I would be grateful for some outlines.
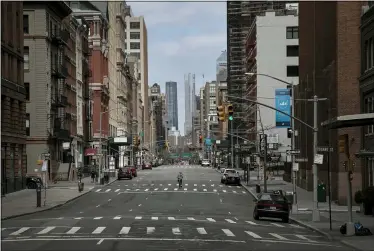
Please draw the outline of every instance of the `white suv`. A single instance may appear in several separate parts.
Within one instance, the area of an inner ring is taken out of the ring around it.
[[[210,166],[210,161],[207,159],[203,159],[205,160],[202,160],[201,166]]]

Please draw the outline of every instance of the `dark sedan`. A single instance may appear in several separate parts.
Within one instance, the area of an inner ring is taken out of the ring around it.
[[[255,200],[256,203],[253,214],[254,219],[258,220],[262,217],[277,218],[281,218],[283,222],[287,223],[289,222],[290,206],[289,202],[283,194],[278,192],[270,192],[266,193],[263,193],[259,195],[257,200]]]
[[[130,168],[119,168],[118,173],[118,180],[123,179],[121,178],[125,178],[132,179],[133,177],[133,176],[132,172]]]

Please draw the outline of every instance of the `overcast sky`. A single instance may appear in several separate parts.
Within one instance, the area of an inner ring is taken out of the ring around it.
[[[130,5],[135,16],[143,15],[145,19],[148,31],[149,86],[155,83],[161,84],[162,92],[165,92],[165,82],[169,80],[178,82],[178,101],[179,129],[183,135],[184,129],[184,73],[196,73],[196,92],[203,84],[203,73],[205,76],[205,81],[215,80],[215,62],[221,53],[221,51],[226,49],[226,2],[137,2],[125,1]]]

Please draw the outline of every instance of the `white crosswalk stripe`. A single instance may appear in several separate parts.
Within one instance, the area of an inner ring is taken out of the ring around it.
[[[222,229],[222,230],[226,235],[231,237],[236,236],[228,229]]]
[[[212,218],[207,218],[208,221],[213,222],[217,222]]]
[[[79,231],[81,228],[82,227],[73,227],[68,231],[65,233],[68,234],[72,235]]]
[[[98,227],[91,233],[94,234],[100,234],[104,231],[106,227]]]
[[[118,220],[122,218],[119,216],[117,216],[112,219]]]
[[[284,226],[280,224],[270,222],[272,223],[269,224],[271,224],[278,227],[284,227]]]
[[[107,236],[128,235],[135,237],[137,236],[142,237],[145,233],[149,235],[154,233],[158,237],[162,234],[166,238],[170,238],[170,235],[177,235],[182,237],[180,238],[189,238],[187,236],[206,235],[206,236],[211,235],[215,237],[220,236],[244,238],[242,237],[247,235],[247,238],[260,239],[265,239],[288,242],[293,241],[309,243],[317,243],[321,241],[323,237],[318,235],[304,235],[300,233],[291,234],[289,233],[268,233],[263,231],[263,228],[260,232],[256,232],[256,229],[241,229],[219,228],[207,226],[194,227],[183,224],[184,225],[166,226],[161,225],[159,226],[131,226],[127,225],[103,226],[87,227],[89,226],[79,227],[49,226],[41,228],[42,227],[20,227],[19,229],[10,227],[8,228],[2,228],[2,237],[5,238],[14,236],[14,238],[39,238],[43,238],[49,236],[70,236],[71,239],[75,236],[87,235],[91,234],[97,236],[103,235]],[[176,217],[169,217],[170,220],[174,220]],[[225,219],[229,222],[234,222],[229,219]],[[112,231],[114,227],[116,231]],[[195,219],[190,217],[190,219],[196,220]]]
[[[236,223],[236,222],[230,219],[225,219],[227,222],[232,223]]]
[[[175,220],[175,217],[168,217],[168,220]]]
[[[122,227],[121,232],[120,230],[119,234],[128,234],[131,228],[132,227]]]

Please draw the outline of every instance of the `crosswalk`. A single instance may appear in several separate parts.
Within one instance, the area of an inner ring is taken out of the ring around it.
[[[159,169],[212,169],[212,167],[203,166],[205,167],[198,165],[171,165],[167,166],[161,166],[156,168]]]
[[[187,183],[182,185],[182,188],[179,188],[179,185],[174,183],[157,184],[151,183],[153,184],[126,184],[122,185],[126,188],[101,188],[93,190],[97,193],[108,193],[112,192],[116,193],[143,192],[191,192],[214,193],[223,193],[242,194],[247,194],[247,191],[240,186],[229,186],[214,184],[191,184]]]
[[[70,217],[48,218],[55,220],[73,220],[78,221],[80,220],[85,221],[83,220],[103,221],[105,222],[113,220],[114,221],[126,221],[130,220],[137,221],[171,221],[190,222],[213,223],[223,223],[238,224],[242,224],[253,227],[254,226],[284,228],[305,229],[301,226],[296,224],[289,224],[270,222],[258,222],[244,219],[240,220],[236,218],[225,218],[203,217],[188,217],[166,216],[142,216],[138,215],[136,216],[120,215],[115,216],[101,216],[83,217],[79,216],[75,217]]]
[[[123,236],[132,237],[144,237],[146,236],[164,238],[171,238],[175,236],[187,238],[203,238],[205,237],[218,239],[229,238],[239,238],[264,239],[268,240],[271,239],[281,241],[292,241],[317,242],[321,237],[317,235],[311,236],[311,235],[296,233],[292,234],[284,232],[280,233],[275,232],[270,232],[256,231],[247,229],[206,227],[206,226],[193,227],[184,225],[180,226],[177,225],[173,226],[162,227],[154,225],[146,226],[138,226],[128,224],[130,225],[123,225],[107,226],[103,225],[95,226],[59,226],[37,227],[2,228],[1,231],[2,239],[17,238],[21,238],[24,236],[36,238],[41,237],[53,236],[54,238],[61,237],[72,237],[76,236],[83,237],[93,237],[103,235],[106,237],[114,236],[113,237]]]

